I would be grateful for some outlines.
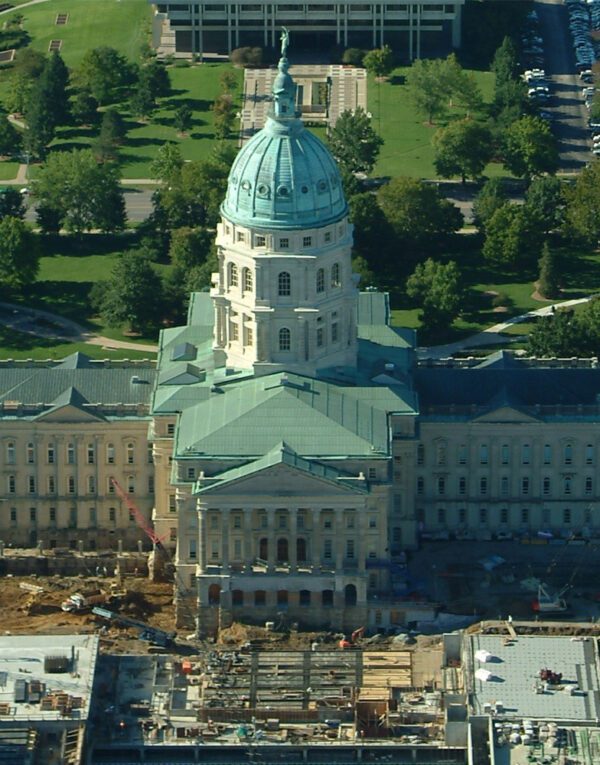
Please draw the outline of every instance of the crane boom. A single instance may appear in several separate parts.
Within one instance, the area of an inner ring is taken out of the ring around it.
[[[135,519],[137,524],[144,532],[156,547],[162,548],[162,538],[158,536],[143,514],[131,500],[128,495],[115,478],[111,476],[110,481],[114,487],[118,495],[125,503]]]

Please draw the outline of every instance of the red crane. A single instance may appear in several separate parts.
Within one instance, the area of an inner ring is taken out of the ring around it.
[[[115,488],[116,492],[125,503],[135,519],[137,524],[144,532],[152,542],[156,546],[164,550],[162,543],[164,538],[159,537],[144,515],[139,509],[114,477],[110,477],[110,481]]]

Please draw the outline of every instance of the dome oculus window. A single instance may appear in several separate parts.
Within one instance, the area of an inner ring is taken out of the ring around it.
[[[324,193],[327,189],[327,182],[323,179],[322,179],[318,181],[317,185],[317,189],[320,193]]]
[[[250,191],[252,187],[250,181],[246,180],[244,180],[243,182],[242,180],[241,187],[246,191]]]
[[[304,194],[307,194],[309,190],[307,186],[305,185],[304,184],[301,188],[301,192]]]
[[[265,198],[269,196],[270,190],[269,186],[265,184],[260,184],[257,188],[257,192],[259,196]]]
[[[286,197],[289,195],[289,191],[288,187],[284,185],[280,185],[277,189],[277,192],[279,196]]]

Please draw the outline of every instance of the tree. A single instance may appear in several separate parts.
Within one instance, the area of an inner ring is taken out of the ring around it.
[[[582,336],[581,326],[576,319],[573,310],[558,309],[554,315],[542,317],[538,320],[528,336],[527,350],[530,355],[540,358],[556,357],[561,358],[590,355],[589,350],[589,338]]]
[[[565,198],[563,188],[563,183],[560,179],[553,176],[541,176],[533,180],[527,190],[525,197],[525,208],[530,221],[535,225],[545,234],[560,227],[564,221],[565,205]]]
[[[131,69],[125,57],[116,50],[108,46],[100,46],[86,52],[76,73],[76,78],[80,88],[88,90],[100,104],[105,104],[115,99],[120,88],[131,81],[132,74]]]
[[[238,78],[235,73],[235,72],[230,69],[225,69],[220,76],[219,81],[222,92],[227,93],[233,93],[236,89],[238,85]]]
[[[520,71],[520,66],[518,52],[512,39],[507,36],[496,51],[491,65],[491,69],[495,76],[496,87],[503,85],[509,81],[519,79]]]
[[[428,258],[425,262],[417,265],[414,272],[409,278],[406,285],[407,294],[418,302],[422,310],[419,318],[424,328],[430,332],[446,328],[458,314],[462,301],[461,277],[460,272],[455,262],[451,261],[444,264]]]
[[[155,101],[150,82],[144,78],[139,80],[132,93],[129,104],[132,113],[139,118],[146,118],[150,116],[155,107]]]
[[[451,122],[447,127],[439,129],[434,136],[433,141],[435,153],[434,164],[439,175],[447,178],[459,174],[465,184],[467,176],[475,179],[479,177],[490,160],[493,152],[490,132],[488,128],[472,120],[467,119]]]
[[[469,113],[480,107],[482,102],[481,91],[473,74],[465,71],[458,61],[456,54],[452,53],[441,63],[439,74],[440,78],[440,85],[452,107],[456,103],[464,107]]]
[[[179,133],[182,134],[186,133],[191,129],[193,118],[192,110],[187,102],[183,102],[174,113],[174,125]]]
[[[174,183],[176,179],[179,175],[184,163],[179,146],[173,143],[164,143],[159,147],[156,157],[150,166],[152,178],[168,184]]]
[[[371,172],[376,161],[383,141],[372,128],[370,118],[362,107],[357,107],[355,111],[346,110],[342,112],[329,134],[328,142],[332,152],[342,169],[354,173],[360,172],[367,173]]]
[[[558,153],[555,139],[547,123],[538,117],[525,116],[518,120],[508,127],[505,136],[503,151],[505,167],[515,175],[529,180],[533,177],[545,173],[555,173],[558,167]]]
[[[104,320],[111,326],[116,327],[127,325],[132,331],[143,332],[155,329],[161,323],[163,292],[162,282],[145,253],[133,251],[121,255],[115,265],[108,281],[95,286],[92,293],[92,301]]]
[[[595,159],[592,163],[583,169],[578,175],[573,185],[566,188],[565,194],[567,202],[565,226],[568,234],[594,247],[600,239],[600,195],[598,191],[600,187],[600,159]]]
[[[263,51],[261,47],[242,47],[233,50],[230,54],[230,59],[233,64],[237,66],[251,67],[258,66],[262,63]]]
[[[428,121],[431,125],[434,119],[443,113],[448,97],[443,85],[443,71],[444,63],[439,60],[416,59],[406,74],[406,82],[410,97],[418,111],[427,116]]]
[[[213,240],[213,235],[208,229],[184,227],[173,231],[169,251],[169,256],[173,266],[183,272],[189,271],[193,268],[201,265],[206,259],[210,251]]]
[[[102,161],[116,159],[119,147],[122,143],[126,133],[126,129],[124,121],[122,117],[116,109],[110,107],[103,115],[99,134],[95,143],[94,152],[97,158]]]
[[[3,289],[12,290],[18,290],[34,281],[37,275],[39,266],[39,252],[36,238],[27,225],[20,218],[7,216],[0,220],[0,285]]]
[[[8,156],[16,153],[19,149],[22,141],[20,132],[11,124],[5,112],[0,109],[0,155]]]
[[[539,252],[540,244],[540,233],[536,227],[532,225],[522,207],[507,202],[495,212],[487,223],[485,229],[486,237],[482,250],[482,254],[486,260],[511,266],[532,266],[535,262],[535,253]]]
[[[104,232],[121,231],[125,225],[125,213],[124,200],[117,168],[110,164],[98,164],[90,149],[52,153],[32,184],[32,191],[36,201],[40,204],[46,215],[51,215],[51,211],[58,216],[64,227],[68,230],[78,234],[84,231],[97,228]]]
[[[41,76],[44,82],[44,88],[48,91],[53,107],[54,120],[56,125],[61,125],[67,123],[70,117],[70,112],[68,88],[69,82],[69,71],[59,53],[55,50],[48,59],[43,72]]]
[[[454,205],[443,197],[435,186],[413,178],[396,177],[378,191],[378,199],[386,218],[402,241],[420,246],[431,243],[431,240],[442,240],[462,228],[463,216]]]
[[[139,70],[138,78],[138,82],[143,81],[151,94],[154,100],[169,95],[171,87],[169,72],[163,64],[153,59]]]
[[[46,156],[48,146],[55,136],[55,126],[53,109],[48,93],[44,91],[40,84],[31,91],[25,114],[27,125],[23,138],[25,149],[35,157],[42,159]]]
[[[235,121],[235,115],[233,107],[233,99],[230,93],[221,93],[215,100],[212,106],[212,110],[214,114],[214,120],[215,136],[220,140],[227,138],[231,133],[234,127]]]
[[[90,125],[96,122],[98,111],[98,102],[88,90],[82,90],[77,92],[71,108],[72,115],[76,123],[82,125]]]
[[[367,71],[377,77],[384,77],[390,74],[393,67],[393,54],[391,49],[387,44],[380,48],[372,50],[365,54],[363,60],[363,64]]]
[[[393,236],[383,211],[374,195],[369,193],[361,193],[353,196],[349,199],[350,219],[354,226],[354,233],[353,252],[355,256],[361,257],[379,272],[385,268],[388,255],[387,251]]]
[[[348,65],[359,67],[363,67],[363,62],[366,52],[359,48],[347,48],[344,52],[342,56],[342,63]]]
[[[18,189],[8,188],[0,191],[0,220],[9,217],[23,219],[26,212],[22,194],[20,193]]]
[[[539,261],[539,268],[538,291],[543,297],[551,299],[560,296],[560,289],[559,272],[557,260],[555,253],[550,250],[547,242],[543,245],[542,256]]]
[[[504,188],[502,179],[498,178],[491,178],[485,183],[480,191],[474,199],[473,208],[474,221],[480,232],[484,233],[487,224],[492,217],[494,213],[508,201],[508,197]]]

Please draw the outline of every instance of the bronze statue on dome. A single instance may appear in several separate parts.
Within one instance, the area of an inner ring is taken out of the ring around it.
[[[281,58],[287,58],[287,52],[289,44],[289,32],[286,27],[282,27],[281,40]]]

